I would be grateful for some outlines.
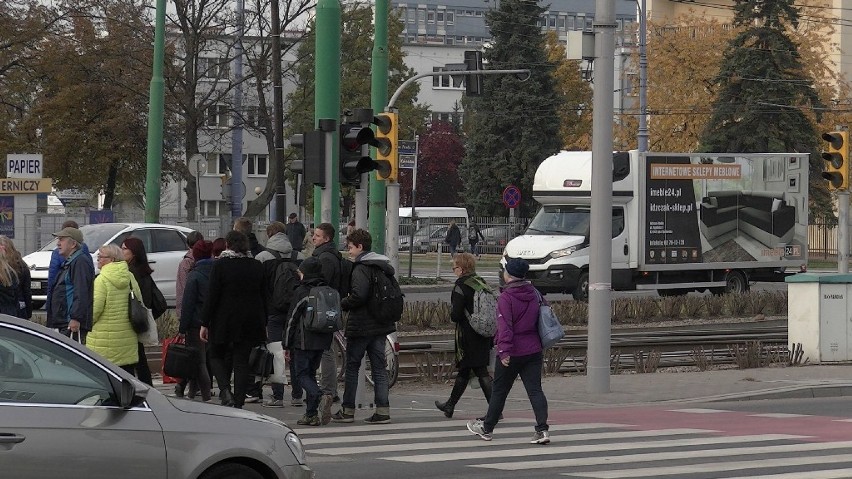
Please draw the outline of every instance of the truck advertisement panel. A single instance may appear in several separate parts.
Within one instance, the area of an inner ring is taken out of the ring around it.
[[[645,264],[757,262],[802,261],[807,260],[807,218],[808,156],[799,154],[689,154],[650,154],[645,155],[646,241]]]

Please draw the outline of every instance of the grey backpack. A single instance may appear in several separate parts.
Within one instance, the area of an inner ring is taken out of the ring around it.
[[[310,289],[309,295],[304,300],[306,303],[306,307],[304,319],[304,327],[306,331],[321,333],[332,333],[342,329],[342,314],[340,302],[340,296],[336,289],[329,286],[315,286]]]
[[[473,309],[471,313],[466,313],[469,323],[474,331],[478,334],[484,337],[492,337],[496,334],[497,326],[497,297],[488,285],[479,276],[474,276],[464,282],[474,290]]]

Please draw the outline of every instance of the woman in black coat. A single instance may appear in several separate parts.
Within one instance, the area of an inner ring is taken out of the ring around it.
[[[493,338],[482,336],[474,331],[470,325],[468,316],[473,310],[475,287],[487,287],[485,281],[475,273],[475,258],[469,253],[458,253],[453,260],[453,271],[458,277],[451,294],[451,320],[456,324],[455,339],[455,351],[457,374],[449,399],[445,402],[435,401],[435,406],[449,418],[453,416],[455,406],[467,387],[471,374],[476,374],[486,399],[490,401],[492,389],[492,381],[487,369],[490,359],[490,352]]]
[[[141,300],[146,308],[151,309],[155,319],[165,313],[167,307],[164,297],[157,287],[151,275],[153,271],[149,264],[144,244],[138,237],[128,237],[122,242],[121,249],[129,270],[134,276],[139,285],[142,296]],[[152,386],[152,376],[146,357],[144,346],[140,341],[138,345],[139,360],[136,364],[136,377],[141,381]]]
[[[249,256],[249,240],[242,232],[230,231],[225,238],[227,247],[214,263],[210,274],[208,295],[202,310],[200,338],[209,344],[212,364],[220,391],[222,404],[242,409],[250,376],[249,359],[252,348],[266,341],[266,311],[263,292],[264,269],[261,263]],[[232,372],[234,376],[234,389],[232,395],[230,386]]]

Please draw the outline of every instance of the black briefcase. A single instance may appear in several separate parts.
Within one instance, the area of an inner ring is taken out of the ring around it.
[[[249,361],[249,367],[252,375],[264,378],[268,377],[272,374],[274,358],[273,354],[269,352],[265,344],[254,346],[250,354]]]
[[[167,375],[177,378],[188,379],[195,379],[198,369],[198,348],[187,346],[184,342],[176,341],[171,343],[167,346],[163,368],[163,372]]]

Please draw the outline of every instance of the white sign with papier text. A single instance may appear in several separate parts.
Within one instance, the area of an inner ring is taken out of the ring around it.
[[[7,169],[6,178],[43,178],[43,156],[40,154],[7,154]]]

